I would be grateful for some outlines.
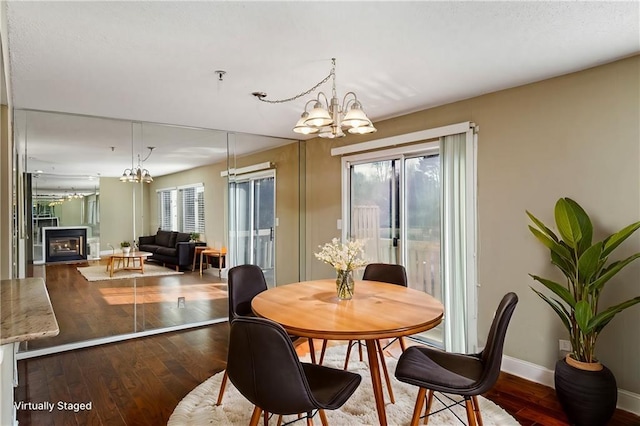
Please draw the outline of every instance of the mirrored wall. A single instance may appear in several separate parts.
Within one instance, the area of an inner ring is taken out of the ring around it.
[[[248,262],[249,256],[261,259],[273,285],[299,281],[300,263],[290,261],[300,257],[300,143],[296,141],[205,129],[38,111],[15,110],[15,136],[25,148],[23,181],[25,214],[24,257],[28,276],[44,276],[60,328],[59,336],[34,341],[20,348],[23,357],[32,356],[144,335],[225,321],[227,316],[226,269],[233,264]],[[135,259],[117,259],[111,265],[110,258],[123,252],[122,243],[127,242],[136,250],[143,243],[162,235],[161,231],[174,234],[179,241],[166,242],[165,256],[171,256],[177,246],[188,246],[193,264],[176,266],[170,261],[146,261],[144,276],[117,278],[130,266],[137,273]],[[272,197],[267,218],[253,223],[247,205],[238,202],[239,189],[256,172],[268,173],[272,178],[270,187],[262,186]],[[204,263],[201,276],[197,246],[225,252],[225,259],[213,257]],[[116,271],[111,278],[109,268]]]

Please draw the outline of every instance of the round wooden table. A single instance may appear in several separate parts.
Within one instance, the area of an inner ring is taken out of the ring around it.
[[[335,280],[328,279],[290,284],[272,288],[257,295],[252,301],[252,309],[256,315],[270,319],[282,325],[290,334],[303,337],[333,340],[365,340],[378,416],[381,425],[387,424],[378,359],[375,340],[414,334],[428,330],[436,326],[443,320],[443,305],[430,295],[407,287],[372,281],[356,281],[354,295],[351,300],[342,301],[337,298]]]

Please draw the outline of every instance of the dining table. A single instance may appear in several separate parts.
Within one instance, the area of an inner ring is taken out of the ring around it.
[[[431,295],[411,288],[381,282],[360,280],[355,282],[355,290],[351,300],[338,300],[335,279],[324,279],[287,284],[268,289],[254,297],[251,304],[254,314],[279,323],[289,334],[302,337],[330,340],[365,340],[377,413],[380,425],[387,425],[386,413],[376,344],[376,340],[406,336],[426,331],[436,326],[442,321],[444,310],[443,305]]]

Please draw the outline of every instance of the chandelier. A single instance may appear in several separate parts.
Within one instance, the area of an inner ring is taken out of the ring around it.
[[[332,91],[330,100],[323,92],[319,92],[316,98],[308,101],[300,118],[293,129],[294,132],[302,134],[317,134],[324,138],[336,138],[345,136],[343,129],[352,134],[366,134],[378,131],[364,112],[362,106],[354,92],[345,93],[341,104],[336,92],[335,73],[336,59],[332,57],[332,67],[329,75],[310,89],[290,98],[279,100],[266,100],[267,93],[261,92],[252,92],[260,101],[274,104],[289,102],[310,94],[330,79],[332,80]],[[308,105],[313,105],[311,110],[307,112]]]
[[[141,160],[139,153],[137,156],[138,160],[138,164],[136,168],[129,168],[125,169],[122,175],[119,180],[122,182],[128,182],[137,183],[142,182],[147,183],[151,183],[153,179],[148,170],[142,167],[143,163],[149,158],[152,152],[155,147],[147,147],[149,151],[145,158]]]

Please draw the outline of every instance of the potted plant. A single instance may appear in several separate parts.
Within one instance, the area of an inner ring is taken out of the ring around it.
[[[615,378],[609,369],[599,363],[595,355],[595,347],[597,339],[604,328],[618,313],[640,302],[640,295],[605,309],[599,304],[601,294],[606,284],[622,269],[640,256],[638,252],[622,260],[608,261],[614,250],[640,227],[640,221],[631,224],[601,241],[592,242],[593,228],[590,218],[581,206],[570,198],[560,198],[555,205],[555,220],[559,237],[527,210],[527,214],[535,226],[528,226],[536,238],[550,250],[551,263],[559,268],[567,281],[560,283],[535,275],[530,276],[552,292],[556,297],[549,297],[532,287],[533,291],[549,305],[559,317],[569,333],[572,352],[556,363],[555,382],[557,396],[572,424],[581,425],[605,425],[614,413],[617,400],[617,387]]]
[[[190,235],[190,241],[194,242],[198,242],[200,237],[200,234],[197,232],[191,232]]]
[[[131,249],[131,245],[129,241],[122,241],[120,244],[121,247],[124,254],[129,254]]]

